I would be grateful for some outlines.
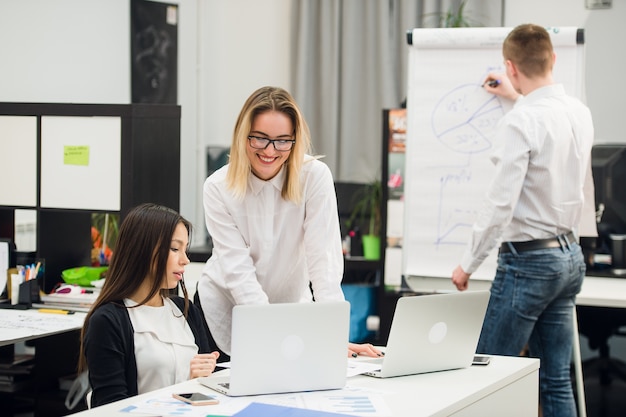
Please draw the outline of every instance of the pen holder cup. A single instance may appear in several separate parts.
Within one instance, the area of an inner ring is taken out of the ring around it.
[[[20,304],[32,305],[32,303],[36,303],[40,302],[40,291],[37,279],[33,279],[28,281],[24,282],[19,286],[18,302]]]

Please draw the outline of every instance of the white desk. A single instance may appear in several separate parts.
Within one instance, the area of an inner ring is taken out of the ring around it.
[[[35,309],[24,310],[10,309],[0,309],[0,346],[8,345],[70,331],[82,328],[86,315],[85,313],[78,313],[67,315],[58,314],[42,313]]]
[[[538,377],[539,361],[535,359],[493,356],[488,366],[473,366],[469,368],[451,371],[384,379],[359,376],[348,378],[347,387],[359,387],[381,396],[394,416],[410,417],[431,416],[453,416],[460,417],[493,416],[521,417],[538,416]],[[122,408],[140,403],[151,398],[169,398],[173,392],[192,392],[196,391],[220,397],[224,404],[233,401],[201,385],[195,379],[183,383],[71,415],[78,417],[107,417],[122,416],[127,417],[132,414],[120,412]],[[260,397],[238,397],[237,406],[241,409]],[[206,406],[207,414],[224,414],[217,406]],[[338,391],[324,391],[330,393]]]
[[[581,292],[577,295],[576,304],[581,305],[603,307],[626,308],[626,277],[622,278],[616,277],[604,277],[588,275],[584,278]],[[412,291],[422,293],[451,292],[457,291],[449,278],[425,277],[406,277],[406,281]],[[469,284],[469,290],[489,290],[491,285],[491,280],[470,279]]]
[[[0,391],[2,407],[11,414],[16,393],[20,392],[25,396],[33,398],[33,405],[35,414],[45,414],[55,407],[62,407],[62,399],[57,404],[50,401],[50,393],[60,377],[76,372],[76,360],[78,348],[78,339],[76,332],[82,328],[86,313],[77,313],[69,315],[42,313],[37,310],[0,309],[0,346],[5,355],[13,354],[14,350],[13,344],[31,340],[35,349],[34,366],[30,379],[14,385],[4,386]],[[45,396],[48,400],[39,402]]]
[[[622,278],[616,277],[608,277],[586,276],[583,282],[581,292],[577,295],[576,304],[588,306],[622,308],[626,308],[626,277]]]

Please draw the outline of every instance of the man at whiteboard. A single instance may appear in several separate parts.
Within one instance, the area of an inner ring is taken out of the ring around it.
[[[576,295],[580,290],[585,271],[585,264],[576,229],[580,222],[584,198],[585,177],[590,174],[590,159],[594,133],[590,110],[577,99],[566,95],[563,85],[554,83],[552,73],[555,57],[549,33],[542,27],[526,23],[513,29],[504,40],[502,51],[507,74],[490,74],[484,84],[485,91],[516,102],[513,109],[502,118],[495,134],[496,149],[492,157],[496,170],[482,207],[474,224],[469,243],[459,265],[452,273],[452,281],[459,290],[467,290],[470,276],[479,266],[494,246],[501,241],[498,258],[498,267],[491,289],[491,295],[477,351],[481,353],[517,356],[527,344],[531,356],[540,358],[540,396],[543,416],[577,416],[571,383],[570,370],[573,334],[573,312]]]

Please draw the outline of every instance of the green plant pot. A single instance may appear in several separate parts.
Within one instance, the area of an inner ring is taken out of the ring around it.
[[[380,260],[380,237],[373,235],[363,235],[362,238],[363,250],[364,258],[370,260]]]

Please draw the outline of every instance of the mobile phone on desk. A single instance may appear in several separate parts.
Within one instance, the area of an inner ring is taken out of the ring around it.
[[[196,406],[207,405],[212,405],[220,403],[217,397],[212,396],[197,392],[191,393],[172,393],[173,398],[174,398],[192,405]]]
[[[478,354],[474,356],[472,363],[472,365],[488,365],[490,361],[490,357],[491,356]]]

